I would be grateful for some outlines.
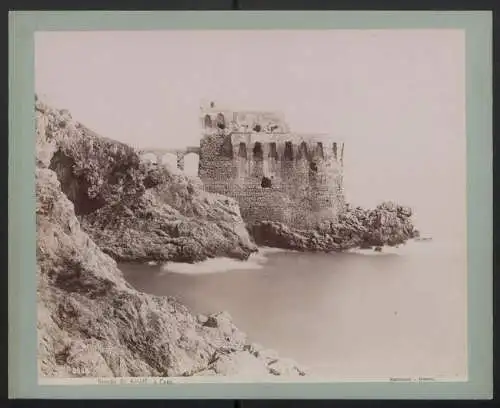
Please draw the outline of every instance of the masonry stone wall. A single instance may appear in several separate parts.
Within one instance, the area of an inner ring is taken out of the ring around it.
[[[234,198],[238,201],[243,218],[248,222],[266,220],[277,221],[300,228],[310,228],[323,221],[332,221],[344,207],[344,199],[342,185],[343,143],[332,142],[323,135],[306,135],[291,133],[269,133],[232,131],[227,129],[205,132],[200,144],[199,175],[207,191],[224,194]]]

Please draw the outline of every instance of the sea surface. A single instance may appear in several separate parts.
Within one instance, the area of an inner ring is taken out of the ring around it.
[[[237,326],[247,334],[251,341],[275,350],[283,357],[292,358],[308,369],[311,374],[338,380],[385,380],[389,377],[451,379],[466,379],[467,344],[466,339],[466,258],[463,246],[440,238],[425,242],[410,242],[398,248],[385,249],[382,253],[367,250],[338,254],[308,253],[262,248],[246,262],[227,259],[214,259],[192,265],[175,263],[160,265],[120,264],[125,277],[136,289],[150,294],[174,296],[194,312],[207,314],[224,310],[229,312]]]

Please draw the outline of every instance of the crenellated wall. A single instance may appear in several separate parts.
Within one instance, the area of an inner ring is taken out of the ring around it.
[[[199,175],[207,190],[231,196],[238,200],[243,218],[248,222],[263,220],[274,220],[300,228],[309,228],[323,221],[331,221],[344,207],[344,201],[342,185],[342,172],[344,143],[334,142],[325,135],[301,134],[286,132],[275,133],[236,131],[225,129],[211,130],[205,132],[200,144]]]

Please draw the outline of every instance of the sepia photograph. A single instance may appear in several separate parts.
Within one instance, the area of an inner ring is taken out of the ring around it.
[[[126,381],[237,382],[468,381],[465,41],[463,29],[241,30],[37,31],[34,38],[36,155],[37,379],[65,385],[84,380],[113,384]]]

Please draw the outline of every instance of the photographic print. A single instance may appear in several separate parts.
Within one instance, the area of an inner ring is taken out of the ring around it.
[[[36,181],[38,378],[40,382],[75,383],[83,380],[114,384],[125,378],[130,382],[225,382],[468,381],[465,68],[465,33],[457,29],[333,29],[329,30],[242,30],[36,31],[35,40]]]

